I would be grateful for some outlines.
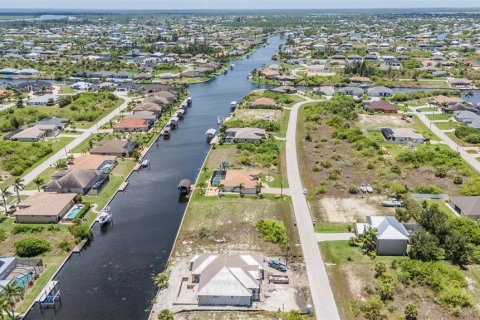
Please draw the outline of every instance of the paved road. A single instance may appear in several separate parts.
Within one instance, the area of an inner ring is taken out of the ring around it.
[[[74,140],[69,143],[63,148],[27,174],[23,178],[25,185],[31,182],[39,175],[48,168],[53,165],[59,160],[66,157],[65,149],[69,151],[77,146],[85,140],[100,127],[107,123],[116,116],[119,115],[119,110],[123,110],[127,107],[128,103],[132,99],[123,94],[116,93],[117,95],[125,100],[125,102],[106,116],[100,120],[97,124],[85,130],[82,134],[77,136]]]
[[[311,101],[305,101],[296,104],[292,107],[288,124],[286,148],[287,172],[291,197],[304,257],[316,316],[316,319],[323,320],[333,320],[340,319],[323,260],[319,248],[316,235],[313,228],[313,223],[307,202],[303,192],[299,169],[296,144],[296,132],[298,113],[299,107]]]
[[[473,155],[468,153],[460,146],[450,138],[443,132],[433,123],[431,127],[432,132],[436,135],[450,147],[454,151],[458,151],[463,159],[472,167],[478,172],[480,173],[480,163]],[[418,117],[426,126],[430,128],[431,120],[427,118],[425,114],[421,112],[417,112],[415,113]],[[414,112],[416,108],[411,107],[410,109]]]

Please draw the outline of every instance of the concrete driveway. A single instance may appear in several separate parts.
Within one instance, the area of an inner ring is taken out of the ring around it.
[[[297,153],[296,138],[296,132],[298,113],[299,108],[305,104],[311,102],[311,98],[306,101],[297,103],[292,107],[290,115],[287,133],[286,150],[287,170],[289,183],[289,187],[302,248],[306,266],[309,283],[315,311],[316,319],[325,320],[333,320],[340,319],[338,311],[321,254],[319,249],[317,237],[314,231],[313,224],[309,207],[303,192],[303,187],[300,176]]]

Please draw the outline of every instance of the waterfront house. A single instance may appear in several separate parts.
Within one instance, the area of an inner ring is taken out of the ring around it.
[[[48,183],[44,188],[45,192],[70,193],[78,193],[84,195],[97,195],[109,180],[109,176],[98,170],[84,169],[73,169],[69,170],[62,170],[55,173],[52,177],[53,180]]]
[[[137,147],[137,143],[134,141],[125,140],[117,139],[105,139],[100,141],[98,145],[94,147],[90,150],[90,154],[105,155],[112,155],[118,157],[129,157],[133,151]]]
[[[260,292],[262,281],[264,277],[263,258],[259,256],[246,254],[244,255],[228,255],[203,254],[195,255],[189,262],[189,269],[191,273],[191,280],[192,284],[197,285],[196,296],[199,306],[240,306],[247,307],[251,306],[252,302],[260,299]]]
[[[148,111],[137,111],[130,115],[128,115],[124,118],[127,119],[142,119],[150,123],[150,125],[154,123],[157,120],[158,116],[154,112]]]
[[[17,210],[13,215],[15,218],[16,223],[56,223],[61,220],[64,215],[73,207],[76,194],[72,193],[62,193],[36,192],[24,200],[16,204]]]
[[[382,86],[377,86],[375,87],[369,88],[367,91],[369,97],[389,97],[393,96],[393,90],[389,88]]]
[[[371,83],[371,79],[367,77],[363,77],[357,76],[355,77],[351,77],[350,80],[351,84],[364,86],[365,85],[369,85]]]
[[[225,142],[229,143],[246,142],[254,142],[263,140],[266,136],[266,132],[264,129],[256,128],[250,128],[230,128],[225,131]]]
[[[254,108],[275,108],[277,105],[275,101],[275,100],[269,98],[263,97],[261,97],[250,103],[250,106]]]
[[[453,196],[449,198],[449,203],[452,208],[459,214],[466,217],[473,219],[480,219],[480,196]]]
[[[141,112],[146,111],[152,112],[158,116],[162,113],[162,107],[155,103],[151,102],[144,102],[140,104],[133,108],[133,113]]]
[[[414,130],[410,128],[381,128],[381,132],[385,139],[390,142],[405,143],[411,142],[412,143],[420,144],[425,142],[425,138],[420,134],[419,134]]]
[[[355,223],[355,234],[360,237],[366,231],[371,228],[375,228],[377,230],[375,239],[377,255],[398,256],[402,256],[406,254],[407,246],[410,237],[409,233],[403,225],[393,216],[367,216],[367,223]]]
[[[341,87],[337,89],[337,92],[342,93],[340,94],[350,95],[354,97],[361,97],[364,93],[363,89],[362,89],[358,87]]]
[[[107,155],[101,155],[91,154],[87,153],[80,156],[68,162],[68,169],[81,169],[102,170],[102,173],[104,168],[108,168],[109,173],[117,163],[115,156]]]
[[[458,88],[460,89],[465,88],[469,88],[470,87],[472,83],[470,80],[462,78],[456,79],[458,78],[450,78],[452,79],[448,79],[448,84],[449,82],[450,87],[454,88]]]
[[[258,174],[245,170],[232,170],[234,169],[226,171],[224,178],[221,182],[223,186],[221,191],[228,192],[247,194],[256,194],[260,192],[259,187],[259,182]]]
[[[135,118],[125,118],[119,121],[118,123],[113,126],[113,131],[116,132],[144,132],[148,131],[153,123],[152,121],[142,119],[133,117]]]

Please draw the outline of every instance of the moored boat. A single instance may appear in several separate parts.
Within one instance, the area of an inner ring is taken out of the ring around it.
[[[205,134],[207,139],[207,142],[210,142],[212,140],[216,133],[216,129],[211,128],[207,130]]]
[[[191,105],[193,100],[192,97],[189,96],[187,99],[187,105],[191,106],[189,105]]]
[[[186,195],[190,193],[191,188],[191,184],[192,184],[190,180],[186,179],[182,179],[179,183],[177,188],[179,191],[181,196],[182,195]]]

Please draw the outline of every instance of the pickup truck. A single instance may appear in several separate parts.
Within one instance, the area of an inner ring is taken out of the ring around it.
[[[287,266],[283,263],[277,260],[276,260],[273,259],[268,261],[268,266],[272,268],[282,272],[286,272],[287,270]]]

